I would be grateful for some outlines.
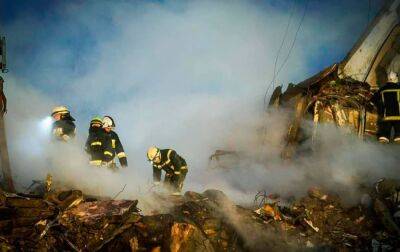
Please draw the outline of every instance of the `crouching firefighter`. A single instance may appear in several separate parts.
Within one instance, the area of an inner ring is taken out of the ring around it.
[[[173,150],[171,149],[160,149],[156,147],[149,147],[147,154],[148,161],[150,161],[153,167],[153,180],[155,185],[159,184],[161,180],[161,173],[163,169],[165,171],[164,184],[172,191],[172,195],[180,195],[183,185],[184,180],[188,171],[186,161]]]
[[[390,141],[392,127],[394,130],[394,143],[400,143],[400,90],[400,86],[397,74],[391,71],[388,75],[388,82],[379,89],[373,96],[371,101],[376,105],[378,112],[378,128],[377,137],[379,142],[384,143],[389,143]]]
[[[111,160],[108,163],[108,167],[112,169],[116,169],[117,167],[115,161],[114,162],[115,157],[118,157],[120,164],[123,168],[128,166],[127,157],[121,142],[119,138],[117,133],[113,130],[115,128],[115,124],[113,119],[109,116],[104,116],[102,121],[104,130],[106,135],[106,139],[107,137],[110,145],[111,145],[111,149],[110,151],[106,150],[105,152],[105,156],[107,160]]]
[[[112,150],[103,128],[102,127],[102,118],[97,116],[90,121],[89,135],[85,145],[85,150],[90,156],[90,164],[96,166],[100,166],[107,163],[111,161],[112,157]]]
[[[53,109],[51,116],[53,117],[54,121],[52,129],[53,137],[57,140],[66,142],[75,137],[76,129],[76,127],[74,123],[75,119],[70,115],[70,111],[64,106],[58,106]]]

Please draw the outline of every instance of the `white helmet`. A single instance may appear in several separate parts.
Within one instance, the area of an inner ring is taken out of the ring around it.
[[[66,106],[59,106],[55,107],[52,111],[52,115],[51,113],[52,116],[56,114],[68,114],[69,112],[69,111]]]
[[[111,128],[115,127],[115,124],[113,119],[109,116],[104,116],[102,122],[103,124],[103,128],[113,127]]]
[[[397,83],[399,82],[398,75],[396,72],[390,71],[388,75],[388,82]]]

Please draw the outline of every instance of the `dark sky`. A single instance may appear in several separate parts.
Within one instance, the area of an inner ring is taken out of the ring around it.
[[[68,69],[69,78],[74,78],[88,72],[95,62],[91,56],[99,53],[97,46],[100,39],[108,40],[118,35],[119,30],[108,10],[108,6],[113,1],[93,1],[73,0],[69,1],[53,0],[0,0],[0,34],[7,35],[8,45],[9,68],[16,76],[33,78],[31,62],[35,62],[35,68],[47,69],[49,65],[58,67],[56,75]],[[294,34],[306,3],[308,8],[302,26],[319,27],[315,22],[321,22],[327,30],[337,30],[338,35],[335,39],[322,43],[323,39],[316,38],[313,54],[308,55],[306,62],[308,69],[304,77],[317,72],[343,58],[364,30],[369,20],[371,21],[383,4],[383,0],[296,0],[290,1],[272,0],[268,1],[252,0],[252,4],[257,6],[261,11],[273,8],[278,12],[288,15],[294,7],[297,18],[292,23],[290,34]],[[77,9],[84,8],[89,3],[96,6],[98,10],[95,14],[89,11],[88,15],[96,19],[96,27],[84,24],[71,14],[70,5]],[[53,59],[45,62],[39,60],[41,51],[56,50],[60,48],[67,52],[64,59]],[[177,12],[184,12],[185,6],[184,1],[177,1],[172,4],[168,1],[152,1],[156,4],[165,5],[165,8],[170,8]],[[296,43],[312,43],[313,39],[301,30]],[[46,83],[56,86],[67,84],[60,81],[56,84],[48,80],[33,80],[34,85],[46,86]],[[280,35],[272,39],[280,41],[283,35],[287,19],[282,19]],[[144,1],[114,1],[120,3],[128,3],[133,6]],[[68,14],[64,13],[67,7]],[[23,29],[25,23],[27,28]],[[292,82],[300,81],[296,79]]]

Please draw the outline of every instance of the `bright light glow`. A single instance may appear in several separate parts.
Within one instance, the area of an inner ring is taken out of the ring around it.
[[[47,117],[40,121],[40,122],[39,126],[42,132],[46,133],[50,132],[51,127],[53,122],[52,117],[49,116]]]

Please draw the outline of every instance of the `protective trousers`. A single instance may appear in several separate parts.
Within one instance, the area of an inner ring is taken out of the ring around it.
[[[394,142],[399,143],[400,143],[400,121],[383,121],[383,120],[378,122],[378,131],[377,133],[378,139],[380,142],[387,143],[390,141],[391,133],[392,128],[394,128]]]
[[[179,174],[171,173],[167,173],[165,176],[164,182],[167,187],[170,187],[170,189],[176,192],[181,192],[181,191],[183,187],[183,183],[186,177],[187,171],[188,171],[187,168],[185,169],[181,169]]]

